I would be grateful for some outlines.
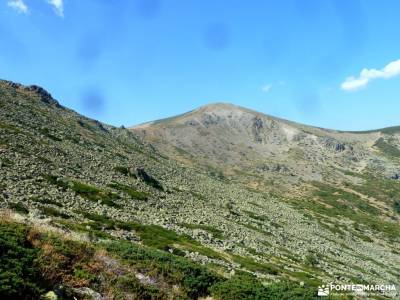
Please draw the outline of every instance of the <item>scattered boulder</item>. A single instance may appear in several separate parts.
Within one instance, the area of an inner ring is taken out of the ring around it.
[[[58,107],[61,107],[59,103],[54,99],[50,93],[41,87],[36,85],[31,85],[24,88],[25,90],[36,93],[38,95],[39,95],[41,101],[48,104],[54,105]]]
[[[164,190],[160,182],[152,176],[145,171],[145,169],[141,168],[137,168],[136,170],[136,174],[138,178],[142,179],[145,183],[157,189],[162,191]]]
[[[400,180],[400,174],[396,173],[390,177],[391,179],[396,180]]]

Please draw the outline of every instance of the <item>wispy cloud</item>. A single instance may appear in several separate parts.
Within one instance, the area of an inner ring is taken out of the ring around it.
[[[47,0],[50,5],[52,5],[55,12],[58,16],[63,17],[64,17],[64,7],[63,0]]]
[[[270,91],[272,87],[272,84],[265,84],[267,85],[262,86],[261,90],[266,93]]]
[[[341,89],[347,91],[353,91],[358,90],[366,86],[372,80],[381,78],[386,79],[394,77],[400,75],[400,59],[391,62],[381,69],[368,69],[364,68],[358,77],[348,77],[341,85]]]
[[[7,5],[12,8],[19,12],[19,13],[28,14],[29,12],[28,6],[25,4],[23,0],[11,0],[7,2]]]

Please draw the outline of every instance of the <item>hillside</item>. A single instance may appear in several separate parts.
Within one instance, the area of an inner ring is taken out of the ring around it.
[[[341,132],[310,127],[275,118],[228,104],[219,104],[203,107],[177,117],[142,125],[132,129],[118,128],[84,117],[62,106],[42,88],[0,81],[0,206],[2,213],[0,232],[2,262],[10,247],[26,247],[44,262],[35,266],[44,277],[39,283],[37,294],[49,291],[83,298],[90,294],[109,299],[194,299],[211,296],[215,299],[302,299],[313,299],[318,285],[331,282],[348,283],[400,284],[400,184],[399,180],[400,134],[396,128],[360,133]],[[0,268],[0,295],[14,295],[22,290],[12,292],[13,283],[4,279],[5,269]],[[49,271],[48,265],[54,266],[59,275]],[[60,292],[60,284],[69,292]]]

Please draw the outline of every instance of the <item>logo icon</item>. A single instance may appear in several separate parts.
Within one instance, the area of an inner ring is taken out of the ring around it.
[[[330,292],[329,287],[324,285],[318,287],[318,291],[317,295],[320,296],[328,296]]]

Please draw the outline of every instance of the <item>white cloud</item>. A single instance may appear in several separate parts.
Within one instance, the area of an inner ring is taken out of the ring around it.
[[[63,0],[47,0],[50,5],[52,5],[55,12],[58,16],[63,17],[64,17],[64,9]]]
[[[366,86],[372,80],[380,78],[386,79],[394,77],[400,75],[400,58],[399,60],[393,61],[388,64],[383,68],[379,70],[375,69],[368,69],[364,68],[358,77],[354,77],[354,76],[346,78],[346,79],[341,85],[341,90],[352,91],[358,90]]]
[[[23,0],[11,0],[7,2],[7,5],[12,8],[21,13],[28,14],[29,12],[29,10],[27,6],[24,2]]]
[[[263,86],[262,86],[261,90],[266,93],[270,91],[272,87],[272,85],[271,84],[267,84]]]

